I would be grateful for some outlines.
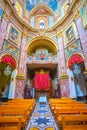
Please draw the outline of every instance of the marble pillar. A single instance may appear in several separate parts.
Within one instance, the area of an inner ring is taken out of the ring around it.
[[[61,97],[69,97],[70,95],[70,91],[68,78],[66,65],[65,60],[64,46],[62,34],[60,33],[59,32],[58,39],[58,43],[59,47],[58,45],[59,49],[59,55],[58,53],[59,64],[59,68],[60,82],[60,87]]]
[[[21,44],[20,53],[19,65],[18,69],[18,73],[16,79],[16,85],[15,94],[15,98],[23,98],[24,96],[25,83],[26,69],[26,63],[27,57],[26,44],[26,37],[23,35]]]
[[[0,51],[1,51],[3,43],[5,36],[8,23],[9,19],[9,17],[6,17],[6,13],[4,13],[0,27]]]
[[[78,31],[81,42],[82,47],[85,59],[84,59],[86,70],[87,68],[87,38],[85,29],[84,29],[81,16],[79,16],[76,20],[76,24]]]

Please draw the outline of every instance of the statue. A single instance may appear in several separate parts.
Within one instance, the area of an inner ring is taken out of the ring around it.
[[[86,84],[84,75],[80,67],[80,65],[76,64],[73,65],[74,81],[76,86],[76,93],[77,97],[82,97],[87,95]]]

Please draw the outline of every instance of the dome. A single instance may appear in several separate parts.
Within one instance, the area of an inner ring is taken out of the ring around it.
[[[30,11],[36,6],[40,3],[43,3],[50,7],[52,9],[54,10],[52,11],[56,11],[58,8],[58,0],[26,0],[26,10],[29,11]]]
[[[27,1],[23,0],[19,0],[15,1],[16,0],[11,0],[13,5],[17,12],[17,13],[19,16],[20,17],[28,24],[33,28],[40,29],[38,28],[43,29],[47,29],[51,28],[57,23],[67,14],[68,10],[68,9],[70,6],[72,2],[72,0],[25,0]],[[36,24],[33,22],[36,21]],[[39,26],[38,24],[39,22]],[[42,21],[44,22],[41,22]]]

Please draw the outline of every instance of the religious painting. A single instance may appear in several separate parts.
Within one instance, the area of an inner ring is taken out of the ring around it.
[[[2,51],[8,53],[9,51],[11,55],[12,54],[18,61],[19,57],[19,51],[20,53],[19,49],[18,49],[10,44],[5,40],[4,40],[2,48]]]
[[[0,23],[2,18],[3,12],[3,10],[0,6]]]
[[[64,14],[65,15],[68,10],[69,6],[70,6],[70,2],[65,2],[63,6],[63,10]]]
[[[10,32],[9,39],[15,43],[17,44],[18,40],[18,31],[13,27],[11,27]]]
[[[82,17],[83,22],[83,26],[86,27],[87,25],[87,1],[85,0],[84,0],[82,5],[80,9],[80,13]]]
[[[74,39],[74,31],[72,26],[71,26],[67,29],[66,33],[66,37],[68,43],[69,42]]]
[[[16,0],[15,7],[16,11],[19,16],[19,17],[23,17],[22,16],[23,11],[21,6]]]

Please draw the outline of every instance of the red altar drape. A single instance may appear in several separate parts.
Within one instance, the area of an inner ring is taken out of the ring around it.
[[[36,90],[49,90],[50,88],[50,78],[49,74],[35,74],[34,85]]]

